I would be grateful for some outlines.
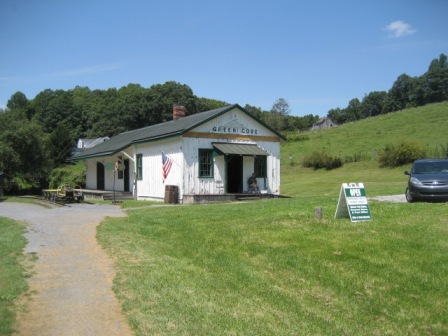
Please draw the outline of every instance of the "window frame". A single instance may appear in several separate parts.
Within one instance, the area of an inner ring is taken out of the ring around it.
[[[254,168],[253,170],[256,176],[256,178],[267,178],[267,156],[261,155],[256,155],[254,158]]]
[[[139,180],[143,180],[143,154],[137,154],[136,157],[136,179]]]
[[[198,177],[201,178],[213,178],[214,176],[214,162],[213,149],[204,148],[200,148],[199,150],[198,148]],[[204,159],[207,159],[208,162],[203,162],[203,159],[206,154],[208,156]],[[203,165],[208,165],[208,167],[203,167]]]

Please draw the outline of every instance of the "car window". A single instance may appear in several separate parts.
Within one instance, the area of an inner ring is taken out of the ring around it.
[[[429,164],[427,163],[414,163],[413,169],[413,173],[416,174],[424,174],[429,172]]]
[[[438,166],[440,174],[441,173],[448,173],[448,161],[446,162],[440,162]]]
[[[413,173],[416,174],[433,174],[448,173],[448,161],[444,162],[425,162],[415,163],[413,169]]]

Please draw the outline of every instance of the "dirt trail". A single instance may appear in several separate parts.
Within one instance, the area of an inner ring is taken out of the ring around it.
[[[30,225],[25,236],[29,242],[24,253],[36,253],[38,258],[33,267],[33,275],[29,280],[31,299],[26,305],[26,310],[18,313],[18,334],[25,336],[31,335],[35,336],[106,335],[133,335],[122,314],[120,306],[112,290],[112,281],[115,274],[112,262],[96,241],[96,226],[107,216],[113,217],[126,216],[119,208],[111,205],[83,204],[74,204],[50,209],[31,204],[9,203],[0,203],[0,216],[12,218],[16,220],[25,221]]]

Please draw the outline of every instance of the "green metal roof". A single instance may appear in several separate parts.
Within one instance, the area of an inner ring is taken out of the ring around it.
[[[220,152],[225,155],[230,154],[248,156],[255,156],[257,155],[268,156],[269,154],[258,146],[254,144],[245,144],[225,143],[212,143],[213,147],[215,148]]]
[[[239,109],[266,127],[273,132],[279,137],[284,140],[283,136],[275,131],[252,115],[237,104],[233,104],[220,108],[200,113],[174,120],[119,134],[102,143],[81,152],[76,153],[67,161],[78,161],[95,157],[110,156],[115,154],[125,149],[134,144],[162,139],[181,135],[200,125],[225,113],[235,108]]]

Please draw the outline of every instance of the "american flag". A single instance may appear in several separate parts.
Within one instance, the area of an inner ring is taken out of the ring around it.
[[[162,154],[162,161],[163,179],[164,182],[170,171],[172,165],[172,161],[163,151]]]

